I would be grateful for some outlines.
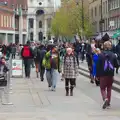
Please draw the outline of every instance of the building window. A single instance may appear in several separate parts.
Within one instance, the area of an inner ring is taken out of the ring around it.
[[[48,28],[52,27],[51,26],[51,18],[47,19]]]
[[[29,21],[29,28],[33,28],[34,19],[32,18],[30,18]]]
[[[12,28],[12,18],[13,17],[9,16],[9,27]]]
[[[4,19],[3,21],[3,15],[1,15],[1,27],[3,27],[3,23]]]
[[[6,16],[4,16],[4,27],[6,27]]]
[[[106,0],[105,5],[105,11],[107,15],[108,12],[108,2]]]
[[[40,31],[38,37],[39,41],[42,41],[43,39],[43,33],[41,32]]]
[[[108,29],[108,19],[106,19],[106,32]]]
[[[9,27],[9,16],[7,16],[7,27]]]
[[[91,9],[91,16],[93,19],[93,9]]]
[[[101,4],[99,7],[99,15],[101,15]]]
[[[33,32],[31,32],[30,35],[30,40],[33,41]]]
[[[103,2],[103,10],[102,12],[104,15],[105,11],[105,2]]]
[[[120,4],[119,0],[112,0],[110,3],[110,10],[119,8]]]
[[[39,28],[42,28],[42,21],[39,21]]]
[[[97,7],[95,7],[95,16],[97,16]]]

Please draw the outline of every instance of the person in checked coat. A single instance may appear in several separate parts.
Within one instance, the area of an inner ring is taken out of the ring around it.
[[[73,91],[75,84],[76,77],[77,71],[77,63],[76,58],[73,52],[72,48],[67,48],[66,51],[67,52],[65,58],[64,56],[63,70],[63,77],[65,78],[65,82],[66,96],[69,96],[69,88],[70,90],[70,96],[73,96]],[[70,87],[69,85],[70,83]]]

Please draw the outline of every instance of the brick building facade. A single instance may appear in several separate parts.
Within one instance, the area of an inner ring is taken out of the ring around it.
[[[6,44],[13,43],[25,43],[25,42],[27,38],[27,0],[0,0],[0,43]]]

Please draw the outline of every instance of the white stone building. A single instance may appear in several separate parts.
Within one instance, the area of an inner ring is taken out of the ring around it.
[[[60,0],[28,0],[28,26],[27,24],[28,28],[28,37],[27,35],[28,40],[35,41],[41,41],[41,43],[44,39],[48,40],[46,39],[51,39],[51,37],[49,33],[50,28],[51,24],[51,21],[52,17],[53,17],[58,5],[60,5],[57,3],[60,3]]]

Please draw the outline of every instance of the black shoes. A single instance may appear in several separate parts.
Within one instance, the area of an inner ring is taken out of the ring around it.
[[[68,87],[64,88],[66,89],[66,96],[69,96],[69,88]]]
[[[101,108],[105,109],[111,105],[108,103],[108,99],[105,99],[104,104],[103,102],[103,107]]]
[[[93,84],[94,84],[94,81],[93,80],[89,81]]]
[[[38,72],[36,72],[36,75],[38,79],[39,77]]]

